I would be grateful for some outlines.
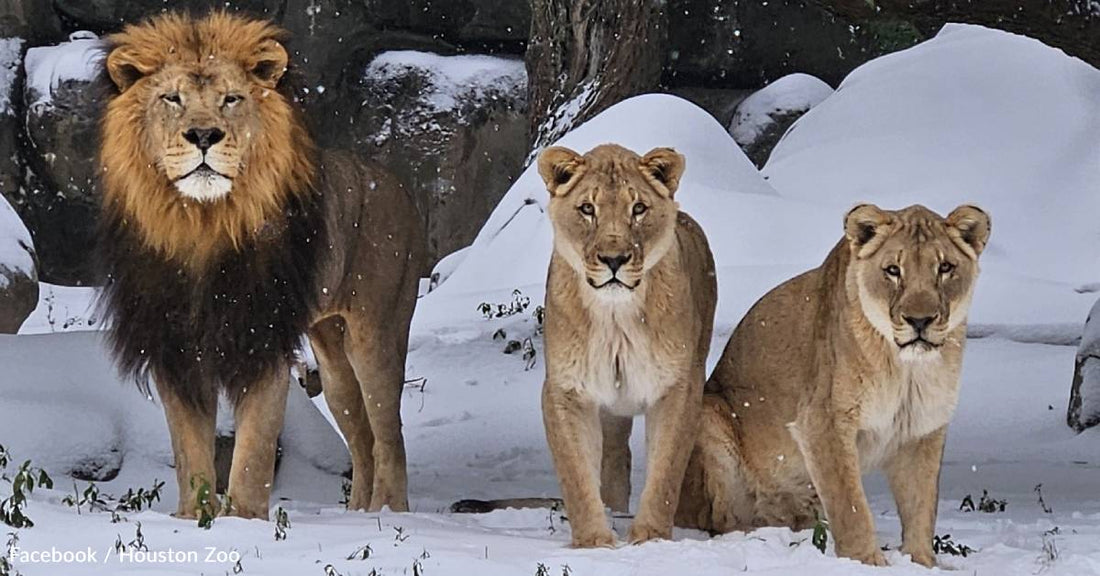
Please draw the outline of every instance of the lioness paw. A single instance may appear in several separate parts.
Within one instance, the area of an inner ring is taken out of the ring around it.
[[[931,550],[915,551],[908,551],[903,548],[902,552],[910,555],[912,562],[928,568],[932,568],[936,567],[937,563],[935,555]]]
[[[888,566],[882,551],[877,548],[872,551],[864,553],[847,555],[842,553],[841,556],[845,556],[869,566]]]
[[[583,533],[574,532],[572,539],[572,548],[614,548],[616,542],[614,533],[608,529],[592,532],[587,534]]]
[[[627,540],[632,544],[639,544],[653,540],[666,539],[671,539],[671,526],[663,528],[648,524],[635,522],[631,529]]]

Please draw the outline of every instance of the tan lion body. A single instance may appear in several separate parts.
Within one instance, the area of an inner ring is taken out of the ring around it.
[[[570,522],[575,547],[612,546],[616,540],[606,521],[604,506],[626,512],[630,493],[630,453],[628,442],[634,415],[645,413],[649,471],[629,540],[635,542],[670,536],[688,451],[684,449],[696,431],[716,299],[714,264],[702,229],[672,200],[683,166],[682,156],[662,148],[641,157],[620,147],[605,144],[582,156],[562,148],[550,148],[540,158],[540,168],[552,196],[550,213],[555,229],[555,251],[551,260],[547,285],[546,328],[547,375],[543,391],[544,422]],[[623,259],[612,271],[615,258]]]
[[[885,470],[898,505],[903,529],[903,551],[928,567],[936,563],[931,547],[938,497],[938,478],[946,427],[956,406],[966,327],[965,318],[977,270],[977,257],[988,238],[988,217],[973,207],[961,207],[945,220],[920,206],[893,213],[862,205],[849,214],[847,232],[820,267],[787,281],[760,299],[737,327],[708,383],[701,429],[686,477],[676,524],[720,533],[771,525],[810,528],[823,507],[839,554],[871,564],[884,564],[860,475],[877,468]],[[905,319],[930,318],[922,333]],[[944,275],[938,271],[945,261],[952,269]],[[928,339],[928,344],[913,340],[915,334]]]
[[[287,370],[301,334],[307,331],[320,364],[324,393],[350,448],[354,470],[349,508],[407,510],[406,470],[400,411],[409,328],[424,250],[420,218],[408,193],[386,171],[343,153],[317,151],[280,81],[288,62],[281,31],[268,23],[215,12],[203,18],[169,14],[132,26],[111,37],[106,67],[119,92],[111,98],[103,124],[102,164],[105,253],[112,281],[106,290],[108,309],[114,319],[113,342],[120,366],[132,372],[152,374],[167,415],[179,486],[178,516],[193,517],[206,505],[198,499],[202,485],[214,486],[214,436],[217,394],[225,391],[235,403],[236,443],[228,486],[231,515],[267,518],[276,451],[289,383]],[[272,335],[264,313],[279,322]],[[165,346],[157,340],[161,334],[178,339]]]

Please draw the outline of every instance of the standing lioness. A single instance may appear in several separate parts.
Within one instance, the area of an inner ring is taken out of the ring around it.
[[[812,523],[821,500],[835,540],[837,555],[876,565],[884,565],[860,474],[880,466],[886,472],[901,516],[904,552],[924,566],[935,565],[932,542],[938,496],[938,480],[946,428],[956,405],[968,307],[978,271],[978,259],[990,235],[990,217],[975,206],[960,206],[945,219],[919,205],[893,212],[862,204],[846,215],[845,235],[820,266],[780,285],[758,301],[735,330],[708,384],[701,429],[686,477],[677,524],[721,533],[772,524],[801,529]]]
[[[616,540],[604,516],[605,503],[617,511],[627,511],[630,489],[630,453],[628,442],[634,415],[645,413],[649,470],[638,513],[628,536],[631,543],[670,537],[690,445],[696,433],[716,299],[714,263],[702,230],[690,217],[679,211],[674,196],[685,164],[682,156],[669,148],[656,148],[643,157],[616,145],[601,145],[583,156],[562,147],[549,148],[540,155],[538,167],[551,195],[549,213],[554,229],[554,250],[549,269],[546,303],[547,375],[543,391],[544,423],[572,529],[574,547],[612,546]]]

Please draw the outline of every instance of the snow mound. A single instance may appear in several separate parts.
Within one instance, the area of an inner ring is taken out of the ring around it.
[[[380,54],[366,67],[365,76],[376,81],[395,81],[412,73],[418,73],[426,79],[426,85],[420,87],[420,96],[429,106],[432,113],[440,113],[452,111],[465,101],[490,99],[495,94],[512,94],[524,91],[527,79],[525,66],[523,60],[481,55],[467,55],[445,56],[432,53],[415,51],[388,51]]]
[[[810,212],[801,206],[780,199],[721,126],[710,115],[690,102],[668,95],[649,94],[632,98],[613,106],[564,136],[556,143],[583,153],[603,143],[614,142],[642,154],[655,147],[671,146],[687,157],[686,169],[676,196],[682,209],[696,218],[707,232],[718,266],[750,263],[767,264],[784,257],[778,247],[790,246],[777,226],[762,226],[758,223],[772,220],[768,212],[779,209]],[[518,287],[543,286],[552,249],[552,229],[545,210],[550,199],[534,163],[523,172],[490,217],[459,266],[431,296],[509,291]]]
[[[5,288],[9,282],[8,277],[20,275],[35,278],[34,248],[30,233],[6,199],[0,194],[0,289]]]
[[[950,24],[933,39],[916,47],[871,61],[850,73],[834,95],[806,114],[775,149],[763,172],[781,195],[834,206],[836,212],[860,199],[895,208],[920,202],[944,214],[962,203],[976,203],[992,214],[992,240],[983,260],[984,268],[1016,279],[1076,286],[1100,278],[1100,195],[1097,190],[1100,152],[1100,71],[1030,38],[981,27]],[[1077,322],[1083,318],[1088,298],[1079,298]]]
[[[729,126],[729,132],[740,145],[746,146],[755,142],[774,121],[772,116],[806,112],[833,94],[833,89],[825,82],[813,76],[801,73],[796,73],[782,77],[760,90],[752,94],[739,104]]]
[[[34,99],[30,104],[31,108],[51,105],[54,92],[65,81],[92,81],[100,71],[100,62],[104,56],[104,44],[93,32],[80,31],[70,34],[69,41],[57,45],[31,48],[27,51],[25,62],[28,89],[33,92]]]
[[[11,94],[12,86],[15,81],[20,60],[20,56],[23,40],[19,38],[0,38],[0,114],[13,115],[11,104]]]

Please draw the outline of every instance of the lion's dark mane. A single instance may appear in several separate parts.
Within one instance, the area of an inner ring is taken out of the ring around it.
[[[235,403],[246,387],[262,384],[287,368],[317,307],[317,273],[322,261],[321,247],[327,246],[321,192],[311,190],[290,195],[282,215],[237,250],[229,249],[199,270],[192,270],[143,245],[138,231],[119,210],[105,206],[99,225],[99,258],[107,277],[99,300],[110,329],[107,337],[121,374],[135,379],[144,392],[149,394],[149,376],[172,389],[180,400],[204,410],[213,410],[219,392],[224,392]]]

